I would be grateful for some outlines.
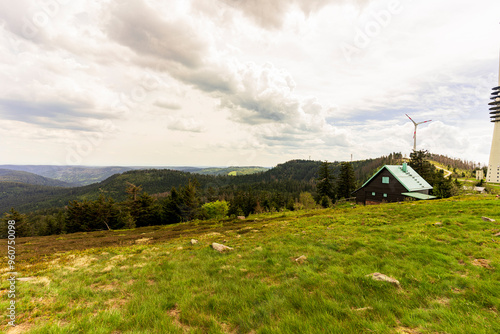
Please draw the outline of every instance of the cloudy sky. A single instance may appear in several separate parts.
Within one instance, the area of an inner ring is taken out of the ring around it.
[[[417,145],[432,152],[484,163],[488,161],[493,126],[488,117],[489,92],[498,84],[499,60],[500,0],[420,0],[108,0],[104,1],[34,0],[0,1],[0,164],[163,165],[186,165],[209,166],[252,165],[273,166],[291,159],[337,160],[366,159],[397,152],[409,154],[413,144],[413,124],[406,118],[405,112],[418,121],[433,120],[418,127]]]

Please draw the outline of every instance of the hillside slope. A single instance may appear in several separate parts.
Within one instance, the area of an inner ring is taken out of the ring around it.
[[[221,194],[231,194],[237,191],[248,191],[252,190],[287,193],[296,196],[303,191],[314,192],[318,169],[321,163],[320,161],[303,160],[291,160],[266,171],[252,174],[232,176],[222,175],[204,175],[164,169],[132,170],[120,174],[116,174],[103,181],[85,186],[58,190],[50,188],[35,188],[26,186],[21,188],[16,185],[3,185],[4,198],[0,198],[0,212],[5,212],[13,206],[19,211],[24,212],[53,207],[61,207],[67,204],[70,200],[97,199],[99,195],[103,193],[117,201],[123,201],[126,197],[125,189],[129,183],[142,186],[143,190],[150,194],[160,194],[170,191],[172,187],[184,186],[191,180],[197,179],[202,194],[211,190]],[[395,158],[391,156],[352,162],[358,180],[365,180],[382,165],[395,162]],[[340,162],[333,162],[334,173],[338,173],[340,166]]]
[[[40,185],[58,187],[71,187],[76,185],[72,184],[58,180],[45,177],[32,173],[20,171],[5,169],[0,168],[0,182],[16,182],[35,185]]]
[[[500,333],[500,327],[500,251],[499,200],[492,196],[485,196],[354,208],[348,205],[335,209],[268,214],[250,217],[246,220],[203,221],[119,231],[107,231],[17,239],[19,277],[32,277],[26,281],[17,281],[17,288],[22,292],[16,300],[19,329],[26,333],[133,333],[456,333]],[[374,280],[368,276],[378,272],[398,280],[399,285]],[[226,253],[219,253],[210,247],[214,241],[234,248]],[[8,299],[0,300],[0,307],[6,310]],[[4,279],[0,288],[7,290],[8,282]],[[482,216],[493,218],[496,222],[483,221]],[[2,257],[2,266],[6,267],[6,258]],[[192,237],[200,242],[191,245]],[[2,329],[8,329],[4,321]]]
[[[125,167],[96,167],[74,166],[62,166],[40,165],[0,165],[1,168],[27,172],[72,184],[74,186],[82,186],[102,181],[115,174],[122,173],[130,170],[133,168]]]

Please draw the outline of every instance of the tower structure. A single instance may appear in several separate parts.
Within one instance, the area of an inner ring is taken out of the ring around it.
[[[429,122],[433,121],[431,120],[430,120],[419,122],[418,123],[413,120],[409,115],[405,114],[413,123],[415,128],[414,129],[414,134],[413,138],[414,140],[414,144],[413,151],[416,152],[416,134],[418,125]]]
[[[492,183],[500,183],[500,71],[499,73],[499,81],[498,86],[493,88],[491,95],[490,100],[493,100],[488,104],[492,107],[489,108],[490,112],[490,121],[494,123],[494,126],[492,142],[488,167],[488,173],[487,171],[486,181]]]

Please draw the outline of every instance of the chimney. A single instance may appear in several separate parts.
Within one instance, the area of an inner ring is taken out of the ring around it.
[[[406,173],[407,171],[407,164],[405,161],[402,165],[402,171]]]

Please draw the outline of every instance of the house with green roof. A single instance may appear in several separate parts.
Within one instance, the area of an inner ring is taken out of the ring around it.
[[[386,165],[381,168],[367,181],[360,188],[353,192],[356,197],[356,202],[364,204],[379,204],[385,202],[398,202],[410,198],[421,200],[433,199],[437,197],[429,195],[429,190],[434,188],[426,181],[411,167],[404,163],[401,165]]]

